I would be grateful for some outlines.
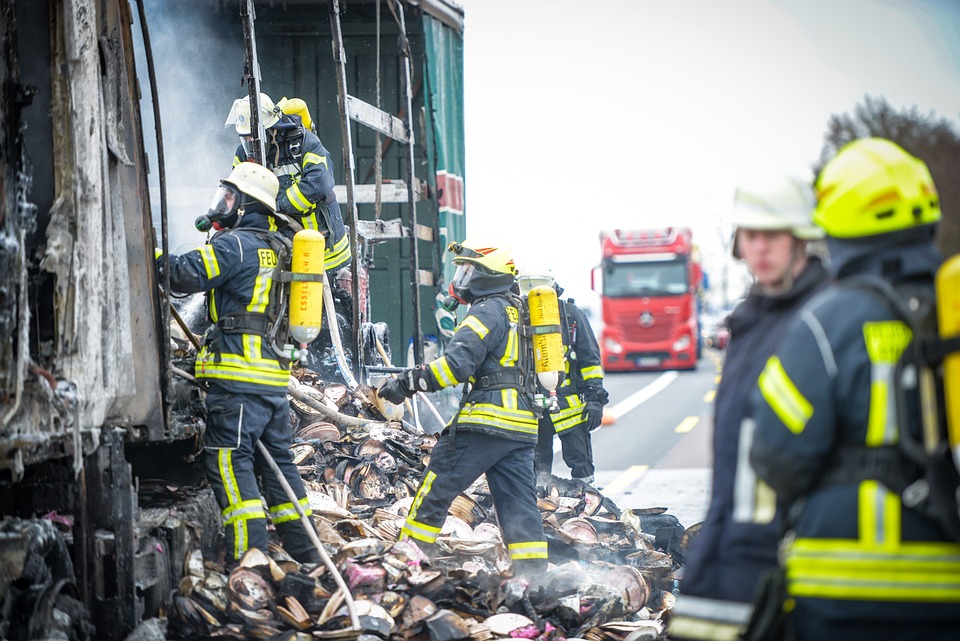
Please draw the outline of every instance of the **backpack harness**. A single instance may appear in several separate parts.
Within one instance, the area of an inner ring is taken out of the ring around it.
[[[859,276],[843,280],[840,286],[866,290],[882,300],[912,331],[912,340],[901,356],[895,368],[895,400],[898,434],[897,444],[879,447],[845,446],[836,451],[819,483],[820,487],[856,483],[869,479],[879,480],[890,490],[900,495],[905,505],[938,522],[946,533],[955,540],[960,540],[960,476],[949,449],[942,364],[947,355],[960,351],[960,336],[941,338],[937,331],[936,301],[931,297],[932,289],[909,282],[893,285],[878,277]],[[917,440],[905,427],[919,415],[925,439]],[[919,389],[920,403],[911,402],[907,394]]]

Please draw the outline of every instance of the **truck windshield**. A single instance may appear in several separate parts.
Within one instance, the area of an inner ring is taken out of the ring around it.
[[[606,263],[603,281],[603,292],[606,297],[658,296],[678,296],[687,293],[688,289],[686,261],[682,259],[668,262]]]

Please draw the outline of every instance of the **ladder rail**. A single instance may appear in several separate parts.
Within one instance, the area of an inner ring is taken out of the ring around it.
[[[245,50],[244,80],[247,81],[250,105],[251,145],[254,163],[265,165],[265,131],[261,117],[260,98],[261,74],[256,45],[255,26],[256,14],[253,0],[240,0],[240,11],[243,23]]]
[[[405,104],[399,117],[391,115],[350,95],[346,84],[346,57],[340,20],[340,0],[331,0],[330,9],[333,55],[336,68],[338,104],[344,153],[346,201],[350,222],[350,244],[353,255],[352,270],[353,322],[353,342],[356,352],[355,375],[362,380],[362,336],[360,317],[359,268],[360,256],[359,217],[356,198],[356,163],[350,126],[352,120],[389,136],[388,142],[394,139],[407,145],[406,181],[407,223],[410,230],[410,265],[413,318],[413,347],[415,363],[422,364],[424,360],[424,350],[420,308],[421,304],[417,212],[416,208],[415,143],[413,120],[412,54],[407,36],[402,2],[391,3],[400,27],[400,54],[403,60],[402,91]]]
[[[414,194],[415,178],[415,136],[413,126],[412,91],[411,80],[412,73],[411,52],[405,24],[403,2],[395,2],[399,17],[402,47],[400,52],[403,57],[403,87],[406,105],[406,115],[405,120],[408,136],[407,148],[408,154],[407,173],[409,226],[411,230],[410,247],[411,260],[412,304],[414,315],[413,340],[414,358],[416,364],[424,364],[424,351],[420,312],[420,279],[417,225],[416,199]]]
[[[358,223],[359,217],[354,195],[355,179],[355,162],[347,103],[349,96],[346,83],[346,57],[339,15],[339,0],[331,0],[330,9],[333,55],[336,68],[338,104],[344,155],[344,172],[347,197],[347,208],[349,219],[349,243],[353,257],[351,264],[351,294],[353,301],[353,331],[352,342],[354,349],[354,375],[362,381],[362,338],[360,309],[363,302],[360,298],[359,277],[361,257],[359,242]]]

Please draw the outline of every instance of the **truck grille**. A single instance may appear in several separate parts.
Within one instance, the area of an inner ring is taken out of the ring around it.
[[[639,321],[639,313],[622,314],[617,319],[617,323],[625,340],[632,342],[649,342],[669,340],[671,335],[670,328],[670,317],[662,314],[655,317],[654,324],[648,327],[643,327]]]

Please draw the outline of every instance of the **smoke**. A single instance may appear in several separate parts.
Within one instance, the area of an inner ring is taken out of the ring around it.
[[[181,253],[203,244],[205,236],[194,228],[194,219],[206,211],[219,180],[229,175],[238,139],[234,130],[223,125],[233,101],[247,92],[247,86],[241,86],[244,64],[243,31],[237,3],[208,0],[137,0],[143,2],[155,69],[162,128],[170,248],[173,253]],[[141,110],[149,168],[150,201],[159,245],[161,224],[160,205],[160,181],[153,105],[142,35],[135,15],[133,32],[137,50],[137,74],[141,89]]]

